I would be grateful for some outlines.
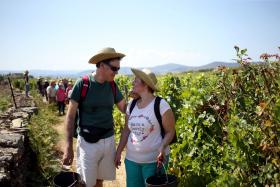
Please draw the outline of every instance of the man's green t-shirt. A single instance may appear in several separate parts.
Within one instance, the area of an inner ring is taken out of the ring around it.
[[[79,107],[81,114],[81,118],[78,125],[85,126],[92,126],[102,128],[109,129],[113,128],[113,115],[112,115],[114,103],[120,102],[123,98],[123,96],[119,90],[118,86],[116,84],[116,96],[114,96],[113,90],[110,82],[98,83],[92,75],[89,75],[89,85],[86,96],[83,101]],[[84,80],[80,79],[75,83],[70,99],[77,101],[78,103],[81,97],[81,92],[83,85],[83,81]],[[109,137],[113,135],[115,131],[111,130],[102,137],[104,138]]]

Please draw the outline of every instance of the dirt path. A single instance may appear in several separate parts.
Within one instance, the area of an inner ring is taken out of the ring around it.
[[[116,180],[112,181],[105,181],[103,187],[125,187],[126,185],[126,177],[125,173],[124,160],[125,155],[123,152],[122,158],[122,162],[121,166],[116,172]],[[59,123],[54,127],[57,131],[59,134],[59,140],[57,144],[57,149],[63,152],[65,145],[64,147],[65,141],[64,143],[65,137],[65,133],[64,124],[65,116],[59,116]],[[72,166],[72,168],[75,172],[76,170],[76,151],[75,146],[76,148],[76,139],[74,139],[74,160]]]

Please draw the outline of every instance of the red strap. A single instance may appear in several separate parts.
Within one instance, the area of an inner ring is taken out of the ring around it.
[[[110,82],[112,88],[114,97],[116,97],[116,83],[113,81]]]
[[[89,86],[89,77],[86,75],[85,74],[82,78],[83,82],[83,85],[81,93],[81,99],[82,101],[85,97],[87,92],[87,90]],[[114,101],[115,100],[116,94],[116,83],[113,81],[110,82],[114,97]]]
[[[83,85],[81,95],[81,99],[84,99],[86,95],[89,84],[89,77],[86,75],[85,74],[82,78],[83,82]]]

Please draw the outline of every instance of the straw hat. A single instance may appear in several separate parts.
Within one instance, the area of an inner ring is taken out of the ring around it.
[[[157,84],[157,79],[155,75],[152,71],[148,69],[138,70],[140,69],[131,68],[131,69],[135,76],[139,78],[145,82],[149,87],[155,91],[158,91]]]
[[[123,58],[125,55],[121,53],[116,52],[114,48],[113,48],[107,47],[109,48],[105,48],[100,51],[89,60],[89,63],[93,64],[97,64],[99,62],[110,59],[117,58]]]

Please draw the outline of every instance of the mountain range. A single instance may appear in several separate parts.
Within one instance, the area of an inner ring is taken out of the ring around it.
[[[176,73],[178,73],[192,71],[206,70],[213,69],[219,66],[234,67],[236,67],[240,65],[237,63],[233,63],[221,62],[217,61],[205,65],[199,66],[187,66],[179,64],[171,63],[156,66],[152,67],[139,67],[139,69],[148,68],[152,71],[157,74]],[[35,77],[43,76],[44,77],[73,77],[73,78],[82,76],[83,75],[88,74],[95,70],[95,66],[92,70],[86,70],[82,71],[76,70],[31,70],[30,69],[29,74]],[[132,73],[130,67],[121,67],[120,71],[119,69],[119,74],[127,75],[131,75]],[[19,71],[0,70],[0,74],[17,73],[23,73]]]

